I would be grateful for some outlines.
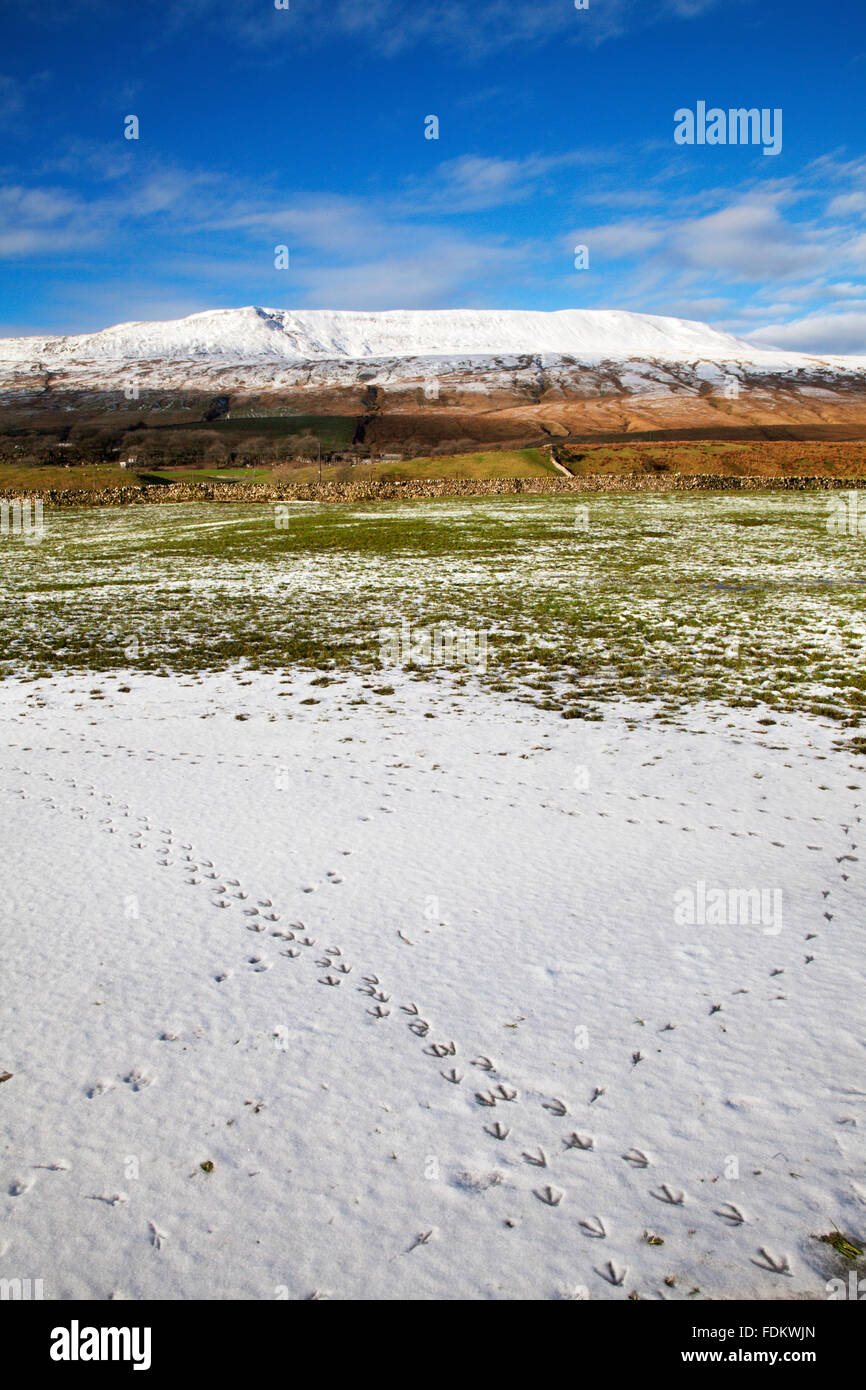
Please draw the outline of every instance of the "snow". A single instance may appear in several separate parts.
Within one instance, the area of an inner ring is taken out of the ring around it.
[[[4,1027],[0,1092],[0,1278],[43,1278],[46,1298],[624,1298],[821,1297],[840,1260],[815,1235],[863,1228],[863,891],[859,867],[860,775],[825,721],[780,714],[769,733],[752,712],[698,706],[669,726],[621,704],[590,725],[478,691],[460,696],[397,676],[395,695],[373,699],[361,676],[313,689],[308,677],[237,673],[168,679],[136,673],[0,685],[0,798],[5,822]],[[764,925],[677,925],[674,895],[699,883],[782,891],[782,921]]]
[[[400,375],[400,364],[410,362],[432,374],[508,365],[515,371],[529,354],[542,369],[606,361],[708,364],[711,371],[727,364],[746,364],[767,372],[825,371],[861,373],[866,369],[866,357],[817,356],[763,348],[695,321],[616,310],[506,311],[461,309],[370,312],[245,308],[207,311],[174,321],[123,323],[92,334],[65,336],[0,339],[0,385],[15,385],[23,375],[51,372],[70,382],[115,385],[119,370],[141,369],[152,382],[184,384],[211,371],[248,370],[273,386],[275,371],[289,371],[285,384],[294,384],[293,368],[329,364],[325,380],[339,379],[340,368],[357,370],[357,363],[390,364],[390,372]]]

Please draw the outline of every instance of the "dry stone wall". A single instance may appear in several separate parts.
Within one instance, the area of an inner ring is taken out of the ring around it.
[[[272,503],[282,501],[348,502],[473,496],[692,491],[797,491],[851,489],[862,485],[863,480],[856,477],[763,477],[759,476],[618,474],[483,480],[457,479],[332,482],[287,485],[222,482],[133,486],[95,490],[0,491],[0,496],[10,498],[41,497],[45,504],[58,507],[87,506],[112,506],[204,502]]]

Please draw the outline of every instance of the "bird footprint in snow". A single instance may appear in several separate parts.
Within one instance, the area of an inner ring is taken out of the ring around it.
[[[168,1238],[167,1234],[158,1228],[154,1222],[150,1220],[149,1224],[151,1245],[158,1251],[161,1251]]]

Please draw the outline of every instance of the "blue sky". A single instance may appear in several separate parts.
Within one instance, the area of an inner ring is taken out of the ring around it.
[[[866,352],[866,4],[855,0],[590,0],[585,10],[568,0],[296,0],[278,11],[273,0],[45,0],[25,5],[0,3],[0,334],[87,331],[130,319],[164,318],[250,303],[286,308],[621,308],[699,318],[756,340],[812,351]],[[677,145],[674,112],[698,103],[783,110],[782,149],[770,157],[757,145]],[[589,268],[574,269],[574,247],[588,246]],[[425,140],[425,117],[438,116],[439,140]],[[123,138],[128,115],[138,116],[139,140]],[[289,269],[273,265],[278,244],[290,248]]]

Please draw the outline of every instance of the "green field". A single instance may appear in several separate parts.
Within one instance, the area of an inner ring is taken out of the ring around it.
[[[811,494],[671,494],[574,497],[551,496],[354,504],[136,506],[128,509],[46,509],[42,544],[1,538],[0,669],[4,674],[63,671],[206,670],[231,667],[353,669],[382,675],[382,634],[448,627],[485,634],[489,657],[484,671],[450,670],[448,679],[475,679],[566,715],[588,715],[614,697],[652,702],[668,718],[698,701],[810,711],[857,726],[866,712],[865,543],[861,537],[827,529],[832,499]],[[433,680],[446,673],[420,664],[412,673]]]
[[[267,482],[275,484],[316,482],[320,476],[323,482],[429,479],[488,479],[548,476],[557,472],[544,450],[528,448],[520,450],[485,451],[447,456],[413,458],[401,461],[344,464],[322,464],[321,473],[317,464],[283,464],[270,468],[253,469],[222,467],[169,469],[161,471],[159,476],[168,480],[210,482],[214,481]]]
[[[432,479],[486,479],[548,476],[557,472],[542,449],[528,448],[519,450],[485,451],[452,455],[419,457],[397,461],[322,466],[322,481],[344,481]],[[314,482],[318,477],[318,466],[288,466],[274,470],[275,479],[282,482]]]
[[[557,472],[545,451],[536,447],[517,450],[484,451],[447,456],[419,457],[376,467],[380,476],[392,478],[468,478],[479,479],[528,477],[549,475]]]
[[[188,482],[193,483],[222,481],[246,483],[276,483],[277,479],[274,470],[266,467],[256,468],[233,468],[229,466],[200,467],[188,467],[160,469],[158,473],[152,475],[151,481],[170,482]]]

